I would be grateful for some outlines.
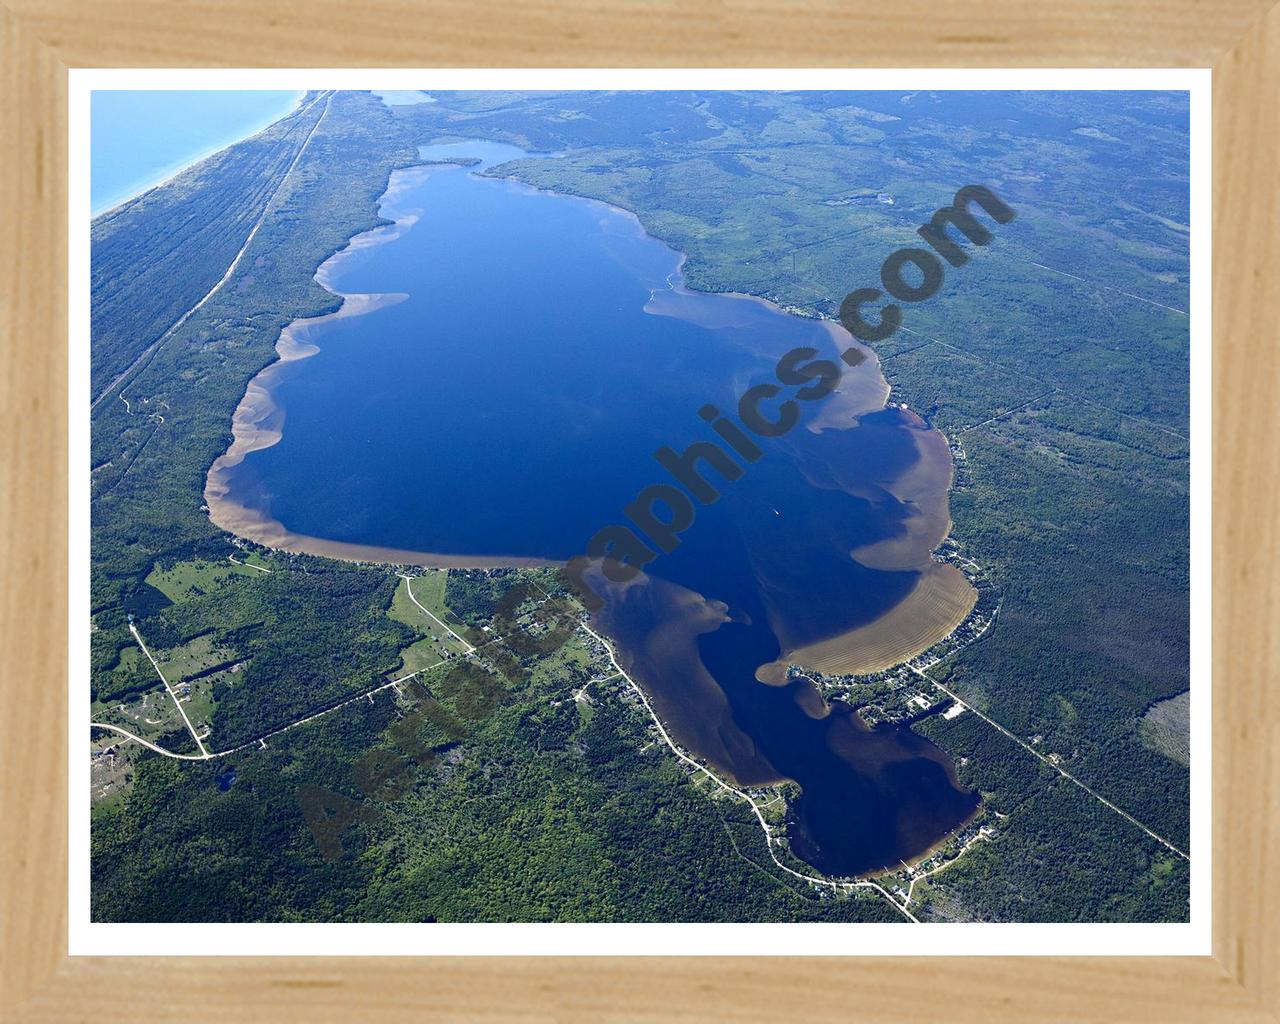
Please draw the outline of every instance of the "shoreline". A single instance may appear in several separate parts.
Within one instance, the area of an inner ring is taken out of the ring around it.
[[[223,141],[214,143],[190,157],[184,157],[147,177],[145,183],[129,186],[129,193],[104,201],[110,204],[90,211],[90,222],[95,222],[116,212],[126,205],[167,184],[197,165],[234,146],[254,138],[280,122],[302,111],[308,90],[296,90],[296,96],[291,107],[264,124]]]
[[[904,664],[955,632],[976,602],[977,593],[960,570],[932,556],[950,532],[950,492],[956,471],[946,436],[902,407],[916,446],[917,460],[892,480],[842,485],[840,467],[813,464],[816,474],[832,471],[834,484],[856,496],[860,489],[887,491],[910,509],[901,534],[848,552],[848,557],[877,569],[914,571],[921,576],[907,596],[871,622],[807,644],[790,645],[779,632],[783,654],[756,673],[762,683],[785,682],[788,665],[816,670],[861,673]],[[418,221],[421,211],[395,202],[405,191],[423,183],[441,165],[421,163],[393,170],[379,202],[378,214],[385,222],[356,234],[317,268],[313,279],[341,301],[336,311],[287,323],[275,345],[278,358],[252,377],[232,417],[232,443],[208,470],[204,494],[211,522],[222,530],[268,548],[367,564],[476,569],[560,567],[564,561],[499,554],[446,554],[328,539],[292,532],[265,510],[241,503],[232,492],[231,473],[250,453],[276,445],[283,435],[284,412],[272,393],[286,368],[321,351],[312,339],[315,329],[336,320],[364,315],[408,299],[401,293],[342,293],[334,283],[343,258],[354,252],[397,239]],[[858,428],[860,417],[890,408],[890,388],[874,350],[856,341],[840,323],[823,317],[808,318],[821,325],[836,351],[851,347],[867,356],[843,374],[840,386],[807,428],[811,433]],[[706,295],[743,299],[783,316],[795,316],[772,300],[745,293],[702,293],[686,288],[682,271],[687,255],[656,238],[672,255],[674,268],[665,279],[666,287],[653,286],[643,312],[732,327],[734,312],[699,305]],[[496,179],[509,187],[600,205],[638,234],[649,237],[637,213],[601,201],[538,188],[512,178]],[[748,784],[771,784],[763,779],[740,779],[718,753],[673,733],[674,741],[731,780],[735,791]],[[642,690],[655,718],[665,690],[650,685]],[[953,828],[912,859],[915,864],[953,836]],[[768,764],[755,765],[776,784],[788,778]],[[887,865],[856,877],[874,877],[888,869]],[[964,828],[980,805],[955,828]],[[623,644],[622,638],[610,635],[610,644]]]
[[[781,658],[758,669],[757,679],[769,685],[786,685],[787,669],[792,666],[829,675],[866,675],[887,670],[911,660],[952,635],[968,616],[976,603],[978,594],[961,570],[948,563],[933,561],[932,567],[922,571],[921,578],[904,599],[873,621],[827,638],[784,651]]]
[[[378,224],[353,236],[344,247],[328,257],[316,270],[313,279],[342,302],[336,311],[290,322],[282,330],[275,346],[277,358],[252,377],[232,416],[232,444],[209,466],[203,494],[211,523],[228,533],[274,550],[328,557],[351,562],[417,566],[425,568],[531,568],[564,565],[556,561],[534,557],[483,554],[473,555],[445,554],[334,540],[291,531],[266,511],[238,502],[231,494],[230,472],[250,454],[276,445],[283,435],[285,412],[275,401],[272,388],[280,375],[292,364],[317,354],[321,349],[307,338],[314,328],[343,319],[365,315],[408,299],[407,293],[342,293],[332,285],[336,267],[351,253],[394,240],[417,223],[418,213],[406,212],[389,223]],[[384,204],[441,165],[421,164],[394,170],[379,201],[379,214]]]
[[[318,266],[313,279],[342,302],[335,312],[293,321],[283,328],[275,347],[278,357],[251,378],[232,418],[232,444],[210,465],[203,494],[211,522],[225,532],[271,549],[365,563],[475,569],[559,567],[564,560],[488,553],[450,554],[334,540],[291,531],[266,510],[243,504],[232,495],[230,474],[250,453],[274,446],[282,437],[285,412],[275,401],[272,388],[287,367],[320,351],[308,336],[314,328],[339,319],[364,315],[408,299],[401,293],[343,293],[333,284],[337,269],[351,253],[398,238],[419,220],[418,210],[386,211],[386,206],[442,166],[466,166],[451,160],[393,169],[379,201],[379,216],[395,219],[360,232]],[[872,569],[920,572],[921,579],[905,598],[873,621],[819,640],[787,648],[777,661],[761,667],[762,681],[784,676],[788,663],[818,670],[829,664],[836,671],[875,671],[908,661],[956,631],[978,596],[962,573],[931,556],[950,532],[949,504],[955,469],[945,435],[910,412],[919,459],[904,475],[883,485],[895,498],[918,508],[903,535],[850,551],[850,557]],[[821,323],[836,347],[855,347],[869,357],[843,375],[840,385],[808,430],[855,429],[857,417],[888,408],[891,391],[874,350],[855,339],[836,320],[803,317]],[[740,292],[703,293],[686,287],[682,269],[689,256],[651,235],[671,253],[675,265],[664,288],[653,288],[645,313],[696,320],[699,311],[687,307],[709,294],[746,300],[785,316],[796,316],[769,298]],[[604,208],[642,235],[649,236],[638,213],[597,199],[533,185],[510,176],[483,174],[482,168],[468,172],[518,189],[547,193]],[[933,474],[945,463],[948,480],[942,484]],[[904,628],[912,630],[907,643],[901,641]]]
[[[780,842],[756,801],[729,772],[731,783],[727,782],[694,756],[673,738],[641,685],[623,667],[609,638],[594,631],[584,622],[581,628],[604,647],[617,673],[633,687],[666,745],[679,761],[689,765],[695,773],[702,772],[722,789],[749,804],[764,834],[768,851],[773,862],[784,871],[803,880],[837,888],[864,887],[875,889],[902,913],[915,923],[920,923],[909,911],[909,907],[898,903],[875,879],[884,876],[886,870],[854,876],[805,875],[783,863],[774,851],[774,847]],[[939,840],[939,845],[950,840],[954,831]],[[794,857],[788,842],[783,848]],[[927,854],[912,863],[920,863]]]
[[[832,636],[787,648],[778,660],[760,669],[761,682],[782,682],[789,664],[829,674],[867,675],[904,664],[954,633],[963,623],[977,602],[978,592],[960,568],[934,557],[934,553],[951,534],[950,497],[955,478],[955,467],[946,435],[903,406],[899,408],[912,420],[919,459],[904,475],[884,487],[894,498],[917,509],[917,515],[905,521],[904,534],[851,550],[850,557],[865,567],[881,571],[919,571],[920,579],[903,599],[874,620]],[[946,483],[931,477],[938,467],[946,465]]]

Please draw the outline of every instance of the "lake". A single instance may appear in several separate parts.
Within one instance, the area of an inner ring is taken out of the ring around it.
[[[295,107],[304,93],[292,91],[199,90],[195,91],[149,90],[94,90],[91,95],[91,210],[95,216],[169,178],[191,164],[274,123]]]
[[[291,550],[439,565],[539,564],[570,559],[646,485],[670,481],[652,453],[716,438],[697,413],[707,403],[732,411],[744,389],[773,378],[777,357],[802,344],[832,356],[854,343],[837,324],[797,317],[751,297],[692,293],[682,287],[681,255],[645,233],[634,216],[613,207],[474,173],[526,155],[514,147],[471,141],[423,148],[424,160],[480,158],[479,168],[440,164],[396,172],[381,207],[393,224],[362,236],[319,271],[321,284],[348,297],[342,313],[292,325],[279,343],[283,358],[252,382],[233,425],[237,443],[212,469],[206,493],[215,523],[252,539]],[[780,673],[791,652],[835,648],[855,668],[907,631],[952,628],[937,612],[938,594],[961,594],[947,615],[967,610],[960,573],[928,558],[946,532],[951,463],[945,440],[911,412],[884,404],[888,391],[872,352],[828,399],[804,405],[802,424],[781,439],[758,439],[765,454],[732,484],[707,471],[723,498],[702,508],[677,549],[651,563],[641,584],[614,589],[598,620],[678,741],[744,786],[794,780],[804,792],[792,805],[789,834],[794,852],[829,875],[861,875],[918,855],[973,815],[978,797],[958,784],[947,755],[905,726],[865,727],[846,703],[824,701],[811,681]]]

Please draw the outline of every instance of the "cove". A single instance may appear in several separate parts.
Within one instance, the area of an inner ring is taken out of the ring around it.
[[[731,411],[737,394],[772,377],[778,355],[808,345],[829,359],[854,342],[838,324],[795,317],[753,297],[689,292],[682,285],[681,255],[645,233],[635,216],[616,208],[478,173],[528,154],[490,142],[423,147],[424,161],[479,158],[479,165],[432,164],[395,172],[380,209],[392,224],[360,236],[316,274],[322,284],[347,298],[340,313],[290,325],[278,344],[281,357],[251,383],[233,422],[233,445],[211,470],[205,493],[215,524],[270,546],[336,556],[433,565],[562,564],[648,484],[664,479],[652,452],[715,438],[697,412],[708,403]],[[959,786],[947,755],[905,726],[865,727],[847,704],[825,701],[807,677],[786,678],[781,667],[792,661],[850,672],[900,660],[967,611],[964,577],[929,557],[947,531],[951,463],[945,440],[914,414],[893,406],[873,352],[783,439],[760,439],[765,455],[732,484],[707,471],[724,498],[700,510],[677,551],[653,561],[642,580],[611,591],[599,622],[677,740],[743,786],[795,781],[788,833],[795,853],[829,875],[862,875],[919,855],[973,815],[978,797]]]

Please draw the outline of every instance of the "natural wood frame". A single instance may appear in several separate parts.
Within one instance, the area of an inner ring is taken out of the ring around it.
[[[139,1012],[158,1022],[212,1016],[238,1020],[681,1020],[736,1019],[1280,1021],[1280,883],[1275,843],[1280,836],[1280,638],[1274,624],[1280,601],[1280,529],[1273,509],[1280,477],[1280,357],[1276,345],[1280,290],[1270,279],[1280,260],[1280,14],[1267,0],[1064,0],[1060,3],[904,0],[897,3],[763,0],[699,5],[653,0],[642,8],[572,0],[512,8],[450,0],[313,1],[305,5],[239,0],[201,7],[187,0],[6,0],[0,11],[4,171],[0,186],[5,271],[0,277],[0,653],[5,688],[0,708],[0,1002],[4,1020],[45,1021]],[[1212,66],[1214,70],[1214,895],[1212,958],[737,960],[726,958],[574,959],[141,959],[67,957],[66,710],[67,491],[66,416],[67,69],[78,66],[281,66]]]

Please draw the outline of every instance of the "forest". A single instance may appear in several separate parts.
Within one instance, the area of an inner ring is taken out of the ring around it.
[[[1187,223],[1186,105],[1159,93],[1119,105],[1102,96],[925,94],[667,94],[433,94],[438,102],[390,109],[369,93],[312,94],[294,115],[93,224],[93,396],[107,395],[92,411],[91,702],[128,705],[158,685],[128,629],[129,622],[210,708],[211,739],[222,750],[384,682],[421,635],[389,614],[398,583],[393,569],[256,551],[260,572],[211,573],[191,567],[248,555],[208,521],[201,494],[209,465],[227,447],[232,412],[288,322],[337,307],[312,276],[323,260],[379,221],[376,204],[393,169],[413,164],[418,144],[485,137],[557,154],[487,171],[632,209],[648,231],[684,252],[689,286],[763,295],[803,315],[833,315],[852,284],[877,278],[879,264],[964,183],[988,184],[1020,214],[930,301],[905,309],[903,329],[875,349],[893,393],[946,433],[958,453],[952,536],[1000,585],[998,623],[982,641],[932,671],[940,681],[1184,850],[1189,837],[1189,769],[1142,741],[1143,713],[1189,687]],[[570,695],[587,680],[572,647],[534,656],[504,703],[415,777],[408,793],[347,833],[343,857],[323,861],[296,801],[298,786],[318,786],[359,799],[353,768],[406,711],[390,690],[216,762],[139,756],[127,793],[93,816],[93,915],[100,920],[903,920],[880,898],[831,899],[774,869],[746,805],[713,798],[662,752],[617,681],[595,683],[590,704]],[[928,917],[939,920],[1185,920],[1187,864],[970,714],[917,726],[949,752],[999,821],[998,835],[929,881]],[[491,622],[505,584],[484,573],[451,573],[445,595],[450,611],[475,630]],[[169,335],[177,314],[209,292],[259,218],[262,223],[228,284]],[[174,753],[196,749],[184,730],[162,737]],[[197,642],[213,662],[184,669]]]
[[[943,682],[1185,851],[1189,840],[1189,771],[1141,741],[1139,726],[1146,708],[1189,688],[1189,502],[1188,163],[1186,98],[1159,95],[1120,104],[1105,94],[920,94],[908,104],[898,94],[812,94],[665,96],[669,126],[628,142],[605,120],[626,99],[607,95],[584,104],[591,117],[565,123],[551,115],[560,100],[509,102],[478,94],[440,95],[438,104],[401,111],[403,120],[438,123],[565,156],[521,161],[488,171],[634,210],[647,230],[689,255],[683,270],[691,287],[759,294],[801,313],[832,316],[851,284],[875,280],[885,254],[918,241],[915,229],[964,184],[986,184],[1019,212],[928,301],[905,307],[902,329],[874,347],[895,400],[905,402],[946,433],[960,453],[951,504],[954,540],[996,580],[1003,595],[997,625],[983,641],[932,671]],[[1075,915],[1120,913],[1112,867],[1145,841],[1141,832],[1114,815],[1083,826],[1095,849],[1068,891]],[[1038,891],[1057,886],[1059,864],[1047,857],[1021,866],[1024,901],[1003,901],[1001,916],[1032,920]],[[977,783],[989,806],[1004,812],[1022,803],[1023,791],[1012,784],[1036,764]],[[1144,912],[1186,917],[1184,860],[1165,891]],[[952,756],[976,762],[967,733],[937,737]],[[973,883],[957,869],[937,876],[935,891]]]
[[[590,686],[591,700],[575,701],[569,693],[589,682],[581,644],[571,642],[527,659],[524,679],[506,684],[500,700],[478,716],[443,684],[448,668],[426,677],[425,685],[449,714],[426,721],[406,717],[407,704],[384,690],[371,704],[364,701],[215,762],[181,762],[147,752],[139,758],[130,795],[117,812],[96,816],[93,831],[93,915],[102,921],[905,921],[876,894],[834,898],[777,871],[768,858],[759,826],[744,803],[711,793],[658,747],[647,715],[615,680]],[[298,790],[316,786],[352,802],[364,800],[357,767],[372,752],[403,751],[411,745],[437,750],[385,803],[366,800],[361,818],[342,831],[340,855],[327,860],[305,820]],[[415,720],[412,737],[395,727]]]
[[[94,220],[91,237],[91,277],[94,300],[91,311],[91,382],[94,399],[185,312],[207,293],[224,274],[320,116],[322,104],[312,92],[297,111],[257,135],[196,164],[163,188],[153,189]]]

